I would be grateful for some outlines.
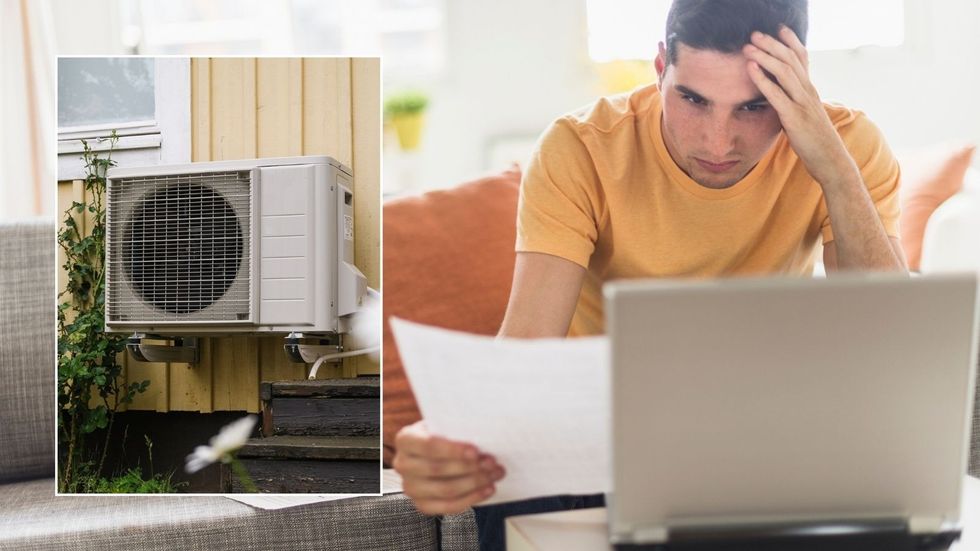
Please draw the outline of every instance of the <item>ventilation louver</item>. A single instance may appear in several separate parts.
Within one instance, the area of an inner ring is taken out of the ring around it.
[[[109,296],[109,308],[121,318],[132,319],[137,315],[148,321],[181,320],[209,308],[208,319],[237,321],[249,318],[250,220],[250,176],[247,171],[140,178],[123,178],[119,180],[120,194],[113,198],[113,208],[128,212],[123,224],[110,224],[109,242],[113,248],[110,269],[112,278],[117,281],[128,281],[135,292],[131,297]]]

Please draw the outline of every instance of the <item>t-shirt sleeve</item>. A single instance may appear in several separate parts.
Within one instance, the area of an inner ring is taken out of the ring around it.
[[[899,237],[900,201],[899,196],[900,169],[899,165],[878,127],[862,113],[856,112],[853,119],[838,128],[844,143],[858,167],[887,235],[895,238]],[[826,244],[834,239],[829,214],[824,201],[820,208],[822,242]]]
[[[574,122],[563,118],[552,124],[540,138],[522,181],[518,208],[516,252],[539,252],[561,257],[587,268],[596,243],[602,209],[599,181],[590,153],[573,126]]]

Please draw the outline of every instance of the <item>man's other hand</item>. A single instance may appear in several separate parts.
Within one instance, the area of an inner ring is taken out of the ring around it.
[[[404,493],[412,499],[419,511],[428,515],[457,514],[492,496],[495,491],[495,483],[505,476],[505,471],[491,455],[483,453],[474,445],[450,440],[430,434],[422,420],[402,428],[396,435],[396,454],[391,465],[402,476]]]

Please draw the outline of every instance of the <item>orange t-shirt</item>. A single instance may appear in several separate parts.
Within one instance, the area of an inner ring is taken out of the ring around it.
[[[517,225],[517,251],[545,253],[570,260],[588,269],[568,335],[598,334],[604,332],[601,285],[608,280],[644,277],[711,277],[768,274],[810,275],[820,235],[824,244],[834,239],[822,192],[782,133],[764,157],[742,180],[725,189],[708,189],[689,178],[672,160],[661,137],[661,95],[654,85],[623,95],[606,98],[556,120],[541,137],[522,182]],[[828,114],[860,170],[888,236],[898,237],[899,211],[899,166],[878,129],[863,113],[835,105],[824,104]]]

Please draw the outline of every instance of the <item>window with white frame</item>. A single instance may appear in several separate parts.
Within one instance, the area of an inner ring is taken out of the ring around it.
[[[193,0],[119,0],[123,43],[135,52],[154,54],[264,54],[345,55],[384,56],[385,75],[398,74],[424,79],[442,71],[445,61],[445,0],[291,0],[287,2],[268,0],[211,0],[204,2]]]
[[[113,157],[121,167],[190,162],[190,60],[185,58],[59,57],[58,62],[58,180],[78,179],[84,175],[84,167],[80,157],[83,150],[82,139],[96,150],[108,148],[108,144],[98,139],[109,137],[114,130],[119,137]]]
[[[445,13],[444,0],[361,0],[353,2],[346,0],[293,0],[292,5],[297,49],[301,51],[313,51],[327,53],[353,52],[383,56],[386,78],[393,75],[407,78],[424,79],[442,71],[445,63]]]
[[[809,18],[808,49],[812,51],[853,49],[865,46],[877,46],[888,47],[901,45],[904,40],[904,0],[819,0],[809,2]],[[589,38],[589,53],[593,61],[600,62],[635,59],[648,60],[656,56],[658,42],[663,39],[670,0],[586,0]]]

